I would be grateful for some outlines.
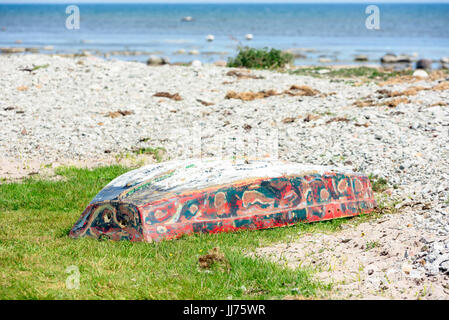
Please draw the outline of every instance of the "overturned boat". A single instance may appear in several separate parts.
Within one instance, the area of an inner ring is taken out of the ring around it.
[[[150,242],[176,238],[186,234],[227,232],[243,229],[262,229],[289,225],[301,222],[312,222],[352,216],[371,212],[376,206],[370,182],[366,175],[329,167],[304,165],[288,162],[264,160],[197,160],[173,161],[146,166],[119,176],[100,191],[87,207],[70,232],[71,238],[88,237]]]

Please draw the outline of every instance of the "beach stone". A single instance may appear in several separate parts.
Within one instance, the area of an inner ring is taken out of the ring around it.
[[[449,70],[449,63],[443,63],[441,66],[442,69]]]
[[[444,64],[449,64],[449,57],[442,57],[440,60],[441,63]]]
[[[190,22],[194,20],[191,16],[187,16],[181,19],[183,20],[180,21],[186,22]]]
[[[295,58],[304,59],[308,57],[303,53],[304,51],[300,48],[292,48],[290,49],[284,50],[283,52],[291,54]]]
[[[39,53],[39,49],[37,48],[26,48],[25,51],[28,52],[35,53]]]
[[[156,65],[162,65],[170,63],[168,62],[170,61],[166,58],[161,57],[153,55],[151,55],[147,61],[147,65],[155,66]]]
[[[222,67],[226,67],[227,63],[226,61],[222,60],[217,60],[219,61],[215,61],[214,64],[216,66]]]
[[[428,78],[428,74],[425,70],[421,69],[418,69],[414,71],[413,76],[416,77],[424,78]]]
[[[200,53],[198,50],[194,49],[195,50],[190,50],[189,53],[189,55],[199,55]]]
[[[210,34],[206,36],[206,40],[209,42],[210,42],[214,41],[215,37],[212,35]]]
[[[201,67],[202,65],[201,61],[197,60],[193,60],[191,63],[191,66],[194,67]]]
[[[432,60],[428,59],[421,59],[416,62],[416,69],[431,69],[432,67]]]
[[[177,50],[173,53],[176,54],[186,54],[186,50],[184,49],[180,49],[178,50]]]
[[[381,57],[381,62],[384,63],[395,63],[397,62],[397,58],[395,54],[389,53],[385,54],[385,55]]]
[[[25,48],[15,47],[12,47],[8,48],[2,48],[0,49],[2,53],[9,54],[17,53],[21,53],[25,52]]]
[[[360,62],[364,61],[368,61],[368,56],[361,54],[356,56],[355,55],[354,61],[358,61]]]
[[[449,272],[449,260],[447,260],[443,262],[440,265],[440,270],[444,272]]]
[[[319,62],[322,63],[329,63],[333,61],[329,58],[319,58]]]
[[[245,36],[246,40],[252,40],[253,38],[253,34],[246,34]]]
[[[405,54],[401,54],[396,57],[396,62],[399,63],[411,63],[413,60],[411,56]]]

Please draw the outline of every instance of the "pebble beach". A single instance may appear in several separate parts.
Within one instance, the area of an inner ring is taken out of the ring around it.
[[[377,297],[413,299],[417,296],[424,299],[449,299],[449,72],[441,70],[430,72],[426,78],[408,75],[374,80],[370,79],[329,77],[323,72],[315,76],[296,74],[293,69],[283,72],[235,69],[209,64],[147,66],[145,63],[103,59],[95,56],[65,57],[41,54],[0,54],[0,176],[2,183],[34,175],[52,175],[51,170],[60,165],[74,165],[92,167],[116,163],[137,166],[161,160],[195,157],[272,157],[306,164],[339,166],[385,179],[389,184],[382,196],[398,212],[382,216],[383,231],[392,229],[383,237],[381,231],[373,231],[370,241],[379,242],[373,250],[353,249],[354,241],[342,242],[350,267],[362,273],[361,281],[340,277],[342,298],[350,298],[356,285],[357,298]],[[368,234],[375,227],[360,224],[343,230],[333,240],[355,239],[359,231]],[[293,267],[298,256],[295,250],[283,250],[285,259]],[[396,285],[384,281],[385,274],[402,275]],[[269,257],[275,248],[263,248],[257,253]],[[307,240],[308,235],[302,235],[296,240],[297,248]],[[316,251],[323,242],[315,240]],[[359,271],[359,263],[367,264]]]

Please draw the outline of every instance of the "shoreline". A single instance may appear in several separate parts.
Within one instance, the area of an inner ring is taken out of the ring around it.
[[[149,64],[150,59],[163,61],[163,64],[180,65],[189,65],[196,61],[207,64],[213,64],[224,66],[229,57],[231,57],[230,52],[201,52],[198,50],[178,50],[167,56],[161,51],[123,50],[102,51],[97,49],[89,49],[71,50],[67,52],[62,52],[57,50],[51,45],[39,47],[24,47],[16,44],[16,46],[0,47],[0,54],[5,55],[18,55],[41,54],[71,58],[78,58],[82,57],[93,56],[110,61],[121,61],[145,63]],[[418,53],[406,54],[402,53],[398,54],[388,52],[375,59],[370,55],[365,53],[353,54],[351,60],[345,59],[341,60],[330,52],[322,51],[318,51],[313,48],[290,48],[282,51],[293,55],[293,62],[291,68],[299,68],[322,67],[330,68],[361,67],[382,68],[398,70],[416,69],[421,60],[427,60],[432,70],[449,70],[449,57],[445,56],[428,60],[426,57],[419,57]],[[307,56],[309,52],[317,53],[312,57]]]

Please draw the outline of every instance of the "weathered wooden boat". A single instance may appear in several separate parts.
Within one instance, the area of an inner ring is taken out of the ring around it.
[[[352,216],[371,212],[376,205],[368,176],[361,174],[329,167],[303,165],[281,161],[211,160],[199,160],[174,161],[146,166],[119,176],[102,189],[87,207],[70,232],[71,238],[83,237],[106,238],[116,240],[127,239],[133,241],[159,241],[197,232],[215,233],[232,231],[242,229],[262,229],[289,225],[301,222],[311,222]]]

